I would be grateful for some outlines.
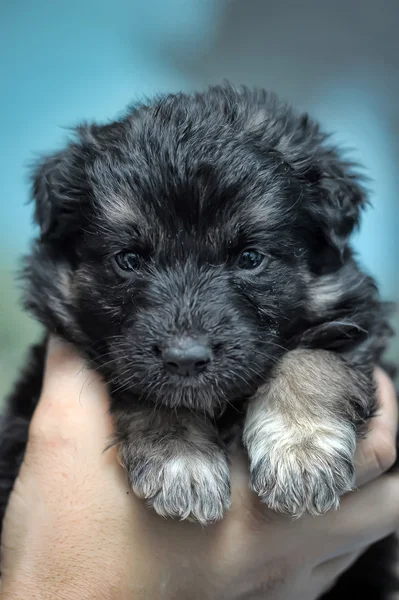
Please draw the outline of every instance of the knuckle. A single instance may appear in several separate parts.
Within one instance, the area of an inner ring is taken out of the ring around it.
[[[53,451],[65,451],[66,448],[69,452],[75,446],[76,438],[76,426],[74,431],[68,422],[57,414],[47,414],[39,413],[34,415],[29,427],[28,444],[30,449],[34,449],[40,452],[44,452],[49,450]]]

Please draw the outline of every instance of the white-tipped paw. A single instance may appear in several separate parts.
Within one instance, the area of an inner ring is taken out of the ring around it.
[[[229,472],[227,460],[224,453],[217,448],[212,459],[198,452],[177,456],[164,460],[160,457],[135,461],[128,469],[130,482],[136,495],[147,500],[157,513],[163,517],[195,521],[205,525],[222,519],[224,513],[230,506],[230,495]]]
[[[272,510],[294,516],[299,516],[306,512],[315,515],[323,514],[331,509],[338,509],[340,498],[343,494],[353,489],[354,481],[353,450],[354,434],[348,431],[349,437],[346,441],[330,437],[326,432],[317,434],[311,439],[307,439],[297,443],[277,445],[271,448],[266,439],[253,442],[258,451],[251,456],[251,443],[248,448],[250,457],[251,487]],[[259,447],[263,447],[260,454]]]

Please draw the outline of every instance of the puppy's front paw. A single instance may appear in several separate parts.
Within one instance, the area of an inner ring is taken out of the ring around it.
[[[354,432],[348,427],[346,436],[339,435],[335,431],[320,431],[308,437],[296,439],[293,431],[281,431],[280,439],[265,436],[261,439],[253,439],[248,449],[250,456],[251,487],[272,510],[294,516],[300,516],[306,512],[315,515],[323,514],[329,510],[338,508],[340,496],[354,488],[354,469],[352,457],[355,440]]]
[[[268,383],[260,389],[248,408],[244,430],[244,442],[249,454],[251,474],[251,486],[268,506],[277,511],[299,516],[305,512],[317,515],[338,507],[340,496],[354,488],[354,457],[357,435],[355,424],[357,415],[365,414],[367,407],[367,394],[361,384],[362,380],[335,354],[327,351],[298,349],[287,353],[276,367]]]
[[[147,500],[158,514],[165,517],[196,521],[204,525],[221,519],[225,510],[230,507],[230,495],[229,472],[227,460],[224,454],[219,448],[215,447],[215,453],[211,456],[188,450],[167,458],[159,457],[143,457],[139,459],[133,458],[131,462],[126,465],[130,482],[136,495]]]

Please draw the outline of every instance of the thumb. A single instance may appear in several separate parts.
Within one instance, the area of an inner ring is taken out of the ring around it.
[[[112,420],[109,414],[109,399],[106,387],[99,374],[89,368],[84,359],[72,346],[52,336],[49,341],[41,396],[30,425],[29,439],[36,441],[50,438],[59,441],[72,439],[96,452],[103,451],[108,439],[112,434],[113,428]]]

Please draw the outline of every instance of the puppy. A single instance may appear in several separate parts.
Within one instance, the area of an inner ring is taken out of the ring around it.
[[[264,91],[236,90],[228,85],[192,95],[168,95],[130,109],[122,119],[107,125],[81,125],[74,139],[62,150],[36,164],[33,180],[35,219],[41,230],[24,267],[25,306],[46,327],[80,348],[109,384],[120,458],[134,492],[164,517],[195,520],[204,525],[221,519],[230,504],[228,446],[237,436],[247,450],[250,466],[250,486],[271,509],[290,515],[319,514],[338,507],[340,497],[354,487],[354,451],[377,407],[372,369],[381,359],[391,332],[374,281],[359,268],[348,241],[367,199],[359,177],[312,120],[296,113]],[[4,507],[25,447],[27,425],[40,392],[44,354],[44,344],[35,347],[28,367],[10,399],[0,447],[1,500]]]

